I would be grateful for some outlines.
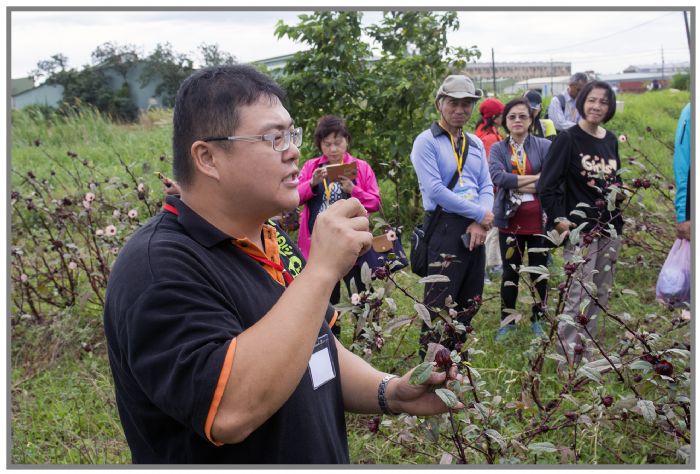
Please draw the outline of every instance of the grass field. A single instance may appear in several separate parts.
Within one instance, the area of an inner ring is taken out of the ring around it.
[[[47,269],[60,266],[44,243],[32,241],[40,235],[41,213],[27,214],[28,198],[48,216],[55,215],[51,203],[69,197],[74,201],[93,189],[104,213],[99,226],[111,224],[112,210],[121,212],[118,240],[105,241],[104,249],[118,248],[129,233],[157,210],[163,193],[154,171],[170,174],[170,111],[152,112],[135,125],[116,125],[89,110],[66,118],[46,117],[37,112],[12,112],[12,190],[20,195],[13,197],[12,230],[12,369],[11,384],[12,448],[9,459],[12,464],[125,464],[131,461],[117,413],[104,340],[100,300],[88,285],[98,277],[87,272],[75,277],[76,298],[72,305],[51,305],[47,301],[65,297],[52,287],[51,272],[29,273],[31,258],[47,259]],[[624,165],[630,169],[629,177],[661,175],[641,200],[625,231],[642,243],[623,246],[609,311],[628,315],[639,328],[657,325],[674,328],[659,336],[660,348],[690,344],[689,324],[673,326],[666,324],[678,315],[655,302],[654,288],[661,263],[673,241],[671,193],[667,185],[672,176],[672,139],[679,111],[689,99],[688,92],[664,92],[621,96],[626,108],[608,125],[611,130],[629,137],[629,142],[620,146]],[[522,381],[528,376],[527,365],[536,348],[525,317],[514,335],[504,345],[493,341],[499,325],[499,279],[485,286],[483,306],[476,317],[469,345],[476,351],[470,361],[484,382],[479,388],[498,411],[488,424],[508,440],[518,435],[536,411],[508,409],[506,405],[519,399]],[[566,447],[578,435],[578,462],[588,464],[680,463],[677,451],[687,444],[680,437],[674,440],[653,424],[627,423],[594,417],[590,411],[593,423],[575,433],[566,428],[541,434],[536,441]],[[424,431],[414,428],[427,420],[404,418],[384,419],[378,434],[367,429],[372,416],[347,414],[351,462],[358,464],[436,464],[451,446],[448,438],[429,443]],[[418,364],[417,346],[420,321],[417,317],[411,325],[386,336],[386,345],[369,358],[379,369],[401,373]],[[499,457],[502,463],[573,463],[569,452],[560,449],[555,452],[540,451]],[[604,392],[621,398],[630,388],[607,375],[600,384],[588,384],[578,396],[589,405]],[[554,360],[547,359],[541,374],[543,399],[556,399],[561,389]],[[605,318],[601,323],[604,345],[616,348],[623,336],[617,325]],[[48,295],[34,313],[28,309],[23,274],[38,291]],[[422,286],[411,272],[400,272],[395,278],[411,294],[422,297]],[[668,397],[665,385],[649,375],[642,388],[647,397]],[[414,315],[413,302],[394,293],[397,306],[394,318]],[[561,251],[556,254],[549,287],[554,289],[563,278]],[[78,237],[79,233],[58,226],[52,240]],[[344,343],[352,342],[352,325],[347,316],[342,323]],[[385,182],[381,182],[385,209],[391,208],[391,194]],[[144,200],[136,197],[135,189],[140,182],[145,186]],[[304,158],[315,156],[307,142],[301,151]],[[138,219],[123,218],[129,209],[138,209]],[[105,250],[104,259],[109,266],[116,256]],[[676,391],[689,394],[688,385],[679,382]],[[518,309],[527,314],[527,304],[521,301]],[[573,402],[563,401],[571,409],[579,409]],[[86,261],[97,254],[84,254]],[[81,255],[78,247],[71,258]],[[527,292],[521,282],[521,295]]]

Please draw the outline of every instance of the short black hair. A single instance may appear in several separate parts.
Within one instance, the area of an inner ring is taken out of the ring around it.
[[[527,108],[531,121],[534,122],[533,111],[535,110],[531,108],[528,100],[524,97],[519,97],[510,101],[505,105],[504,110],[502,114],[502,124],[505,130],[509,133],[510,132],[507,126],[507,121],[506,117],[512,108],[518,105],[523,105]],[[530,127],[532,129],[532,122]]]
[[[332,115],[323,115],[318,122],[314,134],[314,142],[318,149],[321,150],[321,144],[322,140],[330,135],[334,134],[342,136],[346,139],[349,145],[351,140],[351,136],[348,130],[345,122],[342,118]]]
[[[173,176],[180,186],[186,187],[193,181],[194,169],[190,150],[193,142],[208,136],[231,136],[238,125],[240,115],[239,107],[251,105],[262,97],[268,97],[272,102],[276,98],[285,103],[286,93],[276,82],[250,65],[226,65],[206,68],[196,71],[183,81],[177,93],[173,117]],[[231,146],[231,142],[216,142],[223,147]]]
[[[596,88],[605,90],[608,102],[608,110],[603,120],[604,124],[614,117],[616,109],[616,96],[614,91],[610,84],[604,81],[595,80],[586,84],[579,93],[576,99],[576,108],[581,117],[585,119],[584,108],[585,101],[592,90]]]

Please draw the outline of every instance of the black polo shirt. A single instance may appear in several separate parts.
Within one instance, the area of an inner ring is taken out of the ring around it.
[[[162,212],[154,217],[131,237],[114,264],[107,288],[104,319],[110,363],[115,383],[117,405],[134,463],[286,463],[348,463],[349,459],[337,352],[328,323],[335,315],[330,304],[318,336],[327,335],[336,378],[314,390],[308,368],[289,400],[268,420],[241,443],[218,446],[208,439],[210,427],[231,367],[235,362],[235,337],[262,318],[279,299],[285,288],[264,267],[233,244],[231,238],[207,222],[174,196],[166,200],[178,213]],[[290,259],[301,263],[301,253],[295,245],[281,245],[283,251],[277,254],[288,264]],[[260,347],[261,358],[275,347]],[[291,242],[283,233],[277,240]]]

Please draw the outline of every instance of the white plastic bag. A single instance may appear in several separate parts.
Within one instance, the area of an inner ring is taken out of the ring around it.
[[[667,305],[674,307],[678,307],[690,302],[690,280],[691,252],[690,241],[683,239],[677,239],[670,251],[659,274],[656,289],[656,298]]]

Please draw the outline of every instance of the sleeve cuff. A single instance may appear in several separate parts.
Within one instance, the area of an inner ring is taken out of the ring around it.
[[[234,358],[237,340],[234,338],[228,347],[212,401],[209,410],[205,424],[204,433],[209,441],[216,446],[221,446],[225,443],[218,442],[213,439],[211,432],[215,418],[229,378]]]

